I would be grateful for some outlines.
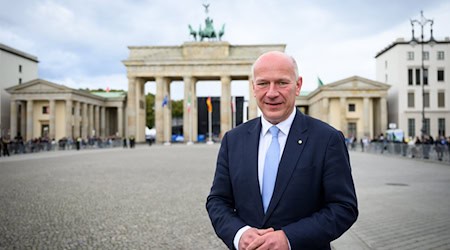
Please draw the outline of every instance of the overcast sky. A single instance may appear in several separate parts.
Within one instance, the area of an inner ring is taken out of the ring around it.
[[[450,0],[383,0],[371,1],[353,0],[343,1],[321,0],[317,1],[273,0],[148,0],[75,0],[71,1],[43,0],[0,0],[0,42],[39,57],[39,78],[76,88],[102,88],[127,89],[126,67],[121,62],[128,57],[128,46],[180,45],[193,39],[189,36],[188,23],[195,27],[204,26],[205,12],[202,3],[210,3],[209,15],[214,21],[216,30],[226,23],[225,34],[222,39],[233,45],[282,43],[287,45],[286,52],[297,58],[300,73],[304,79],[303,90],[311,91],[317,87],[317,76],[326,84],[355,75],[375,80],[375,54],[400,37],[411,39],[410,19],[420,19],[420,10],[424,11],[425,17],[434,19],[434,35],[439,41],[450,34]],[[200,82],[198,86],[198,96],[220,96],[220,84],[216,82]],[[247,95],[248,84],[244,82],[232,82],[232,95]],[[179,82],[172,85],[172,99],[182,99],[183,84]],[[153,93],[155,83],[148,83],[145,88]],[[425,35],[430,35],[428,26]]]

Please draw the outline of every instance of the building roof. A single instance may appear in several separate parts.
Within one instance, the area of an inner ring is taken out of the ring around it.
[[[37,63],[39,62],[37,57],[27,53],[21,51],[8,46],[1,43],[0,44],[0,50],[10,53],[23,58],[33,61]]]
[[[106,98],[113,98],[122,97],[126,96],[126,92],[123,91],[119,92],[100,92],[92,91],[91,93],[95,95],[96,95]]]
[[[397,45],[408,45],[412,42],[409,40],[407,41],[406,42],[404,38],[398,38],[398,39],[386,47],[376,54],[375,58],[379,57],[380,56],[391,49]],[[445,40],[440,40],[442,41],[435,40],[434,42],[437,44],[450,44],[450,37],[445,37]],[[428,41],[427,40],[424,44],[428,43]]]

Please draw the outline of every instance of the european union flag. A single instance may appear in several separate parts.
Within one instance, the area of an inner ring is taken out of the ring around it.
[[[166,106],[168,103],[168,96],[166,95],[163,100],[162,105],[162,107]]]

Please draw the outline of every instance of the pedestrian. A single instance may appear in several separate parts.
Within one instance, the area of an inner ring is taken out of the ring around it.
[[[123,139],[123,148],[127,148],[128,147],[127,144],[127,140],[125,136]]]
[[[216,233],[230,249],[330,249],[330,242],[342,235],[356,220],[358,213],[357,202],[351,170],[349,157],[343,134],[325,123],[303,114],[295,108],[295,98],[299,95],[302,84],[302,78],[298,76],[297,64],[293,58],[281,52],[272,51],[264,54],[257,59],[252,68],[252,87],[258,106],[262,112],[262,117],[251,120],[229,131],[223,136],[218,156],[215,174],[210,193],[207,198],[206,207]]]
[[[78,137],[76,141],[76,150],[80,150],[82,142],[82,141],[81,137]]]
[[[4,135],[1,139],[0,143],[2,144],[3,150],[2,148],[3,152],[3,156],[7,156],[9,157],[10,155],[8,145],[9,147],[9,139],[5,136]]]

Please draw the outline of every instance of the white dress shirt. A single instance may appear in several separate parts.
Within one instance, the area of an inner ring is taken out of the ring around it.
[[[272,124],[263,117],[265,116],[261,116],[261,128],[259,144],[258,153],[258,177],[260,189],[260,193],[262,193],[262,183],[263,179],[264,167],[266,153],[271,143],[272,137],[269,131],[270,127],[275,126]],[[296,113],[295,107],[289,117],[285,120],[275,125],[281,131],[278,135],[278,139],[280,147],[280,160],[282,156],[290,129]],[[238,249],[239,242],[242,235],[247,229],[252,228],[249,226],[245,226],[236,233],[234,238],[233,243],[236,249]]]

